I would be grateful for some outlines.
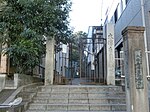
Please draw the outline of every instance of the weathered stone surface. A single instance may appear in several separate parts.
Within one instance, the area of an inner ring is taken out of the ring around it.
[[[46,109],[46,105],[40,104],[31,104],[29,107],[29,109],[34,110],[39,110],[44,111]]]
[[[47,105],[47,110],[50,111],[67,111],[68,106],[66,105],[60,105],[54,104],[56,105]]]
[[[46,53],[45,68],[45,85],[49,85],[53,84],[54,72],[54,46],[55,42],[54,38],[50,39],[47,39],[46,44]]]
[[[80,104],[76,105],[78,104],[74,105],[69,105],[68,108],[69,112],[70,110],[73,111],[89,111],[89,105],[84,105]]]
[[[123,37],[124,55],[124,67],[125,71],[126,87],[127,105],[127,111],[130,112],[149,112],[148,97],[147,78],[146,79],[147,74],[146,65],[145,53],[144,40],[144,27],[140,27],[128,26],[130,27],[126,27],[122,32]]]
[[[4,90],[5,84],[6,75],[2,74],[0,74],[0,92],[3,88]]]
[[[68,86],[70,85],[66,86],[62,85],[60,86],[48,86],[40,87],[39,91],[37,95],[34,99],[32,104],[30,106],[28,111],[27,112],[68,112],[106,112],[117,112],[119,109],[124,111],[125,112],[126,109],[125,98],[124,94],[117,93],[116,89],[121,91],[120,87],[112,86]],[[92,89],[93,88],[97,91],[91,91]],[[108,93],[112,95],[111,96],[107,96]],[[53,91],[51,91],[47,89],[55,90]],[[67,92],[62,92],[65,90],[67,90]],[[111,92],[111,90],[115,90],[115,91]],[[50,94],[50,97],[47,96]],[[120,96],[117,95],[120,94]],[[40,91],[43,90],[45,91]],[[101,91],[104,90],[106,91]],[[42,109],[43,107],[43,111]]]
[[[68,98],[64,99],[49,99],[48,102],[50,104],[68,104]]]
[[[88,104],[89,100],[88,102],[88,99],[69,99],[69,103],[74,104]]]
[[[106,33],[107,37],[107,40],[106,38],[107,44],[107,49],[106,47],[107,57],[107,65],[106,63],[107,67],[107,84],[110,85],[115,85],[115,56],[114,52],[115,54],[114,49],[114,24],[109,23],[109,25],[108,23],[106,28],[107,30],[107,35]]]

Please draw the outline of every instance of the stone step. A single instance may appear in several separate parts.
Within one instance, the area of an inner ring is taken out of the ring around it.
[[[44,96],[38,97],[34,97],[34,100],[47,100],[60,99],[65,99],[63,100],[68,99],[73,100],[78,99],[87,100],[85,99],[92,100],[102,100],[100,99],[111,100],[115,99],[118,100],[125,100],[125,96],[117,97],[119,96],[103,96],[95,97],[97,96],[86,97],[88,96],[80,97],[75,96],[71,97],[63,96],[57,97],[57,94],[56,96],[50,97]]]
[[[29,106],[29,110],[35,110],[46,111],[44,110],[49,111],[69,111],[67,110],[72,111],[101,111],[99,110],[103,111],[101,110],[108,111],[125,111],[126,109],[126,104],[32,104]]]
[[[42,86],[38,88],[38,93],[37,91],[36,97],[34,97],[32,102],[29,107],[29,110],[26,112],[126,112],[126,102],[125,98],[126,98],[125,92],[123,92],[121,87],[117,86],[82,86],[58,85],[54,85],[52,86]]]
[[[91,92],[103,92],[107,91],[108,93],[108,91],[111,92],[115,91],[119,92],[120,91],[121,93],[122,89],[122,88],[118,86],[87,86],[89,87],[85,86],[67,86],[63,85],[65,86],[61,85],[62,86],[58,85],[60,86],[43,86],[39,87],[40,91],[49,92],[67,92],[68,94],[69,90],[71,92],[88,92],[86,91]]]
[[[73,92],[67,91],[69,92],[63,91],[53,91],[49,92],[45,91],[40,92],[42,91],[38,92],[38,94],[112,94],[123,95],[121,94],[125,95],[125,92],[118,92],[120,91],[116,92],[111,92],[113,91],[107,92],[94,92],[90,91],[92,92],[88,91],[84,92],[84,91],[77,92]]]
[[[128,112],[126,111],[112,111],[108,110],[110,111],[43,111],[46,112]],[[42,112],[39,110],[27,110],[29,111],[25,111],[28,112]]]
[[[55,97],[57,98],[53,97],[42,96],[38,97],[34,97],[34,99],[43,100],[45,100],[50,99],[48,100],[57,99],[87,99],[87,98],[71,97]],[[111,100],[115,99],[120,100],[124,99],[125,101],[126,97],[124,96],[119,97],[117,96],[101,96],[99,97],[91,97],[93,98],[88,97],[88,99],[94,100],[97,100],[106,99],[110,100],[113,99]]]
[[[61,93],[39,93],[38,92],[37,97],[41,97],[54,98],[89,98],[87,97],[91,98],[95,99],[93,98],[103,97],[101,96],[106,97],[112,97],[110,96],[117,97],[125,97],[125,94],[97,94],[91,93],[93,94],[89,93],[90,94],[86,93],[73,93],[69,94],[65,93],[67,94]]]
[[[74,93],[79,94],[89,94],[87,93],[92,94],[125,94],[125,92],[121,92],[117,91],[119,92],[114,91],[116,92],[109,91],[111,92],[103,91],[99,92],[98,90],[98,92],[88,91],[83,92],[85,91],[74,91],[76,92],[67,91],[63,90],[65,91],[53,91],[49,92],[45,91],[38,92],[38,94],[49,94],[54,93],[59,94],[57,93],[66,94],[76,94]]]
[[[54,100],[61,101],[65,100],[64,101],[68,100],[66,101],[77,100],[89,100],[89,102],[98,101],[96,102],[101,101],[107,101],[112,102],[110,101],[114,102],[112,101],[117,102],[125,102],[125,100],[126,102],[125,97],[102,97],[104,96],[91,98],[90,97],[86,98],[88,97],[84,98],[81,98],[77,97],[79,98],[73,97],[70,98],[66,97],[68,98],[62,97],[47,97],[43,96],[41,97],[34,97],[34,101],[37,102],[49,102],[47,101],[52,102]]]
[[[80,103],[89,104],[87,103],[91,104],[106,103],[124,103],[124,105],[126,101],[124,100],[126,99],[34,99],[34,101],[32,102],[36,103],[49,104],[60,103],[65,104],[63,103],[67,104],[71,104],[74,103],[72,104],[78,103]]]

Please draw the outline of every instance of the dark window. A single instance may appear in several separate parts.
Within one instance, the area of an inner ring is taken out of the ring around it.
[[[116,23],[118,19],[118,15],[117,10],[116,8],[114,15],[114,17],[115,23]]]
[[[126,4],[127,4],[129,0],[126,0]]]

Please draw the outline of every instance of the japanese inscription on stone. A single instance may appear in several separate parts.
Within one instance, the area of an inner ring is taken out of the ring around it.
[[[143,75],[142,62],[142,54],[141,50],[136,50],[135,53],[135,78],[136,88],[139,89],[143,89],[144,88],[143,79]]]
[[[111,73],[115,71],[112,70],[114,70],[114,66],[115,66],[113,59],[114,61],[114,52],[113,54],[114,50],[113,52],[114,47],[113,49],[114,43],[114,38],[112,33],[111,32],[108,36],[107,42],[108,44],[107,43],[108,53],[107,52],[109,59],[108,61],[110,62],[108,66],[109,66],[109,70]]]

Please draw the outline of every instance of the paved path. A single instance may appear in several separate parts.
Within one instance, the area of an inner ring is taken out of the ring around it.
[[[72,80],[72,85],[78,85],[83,84],[87,82],[86,79],[78,78],[76,78]]]

